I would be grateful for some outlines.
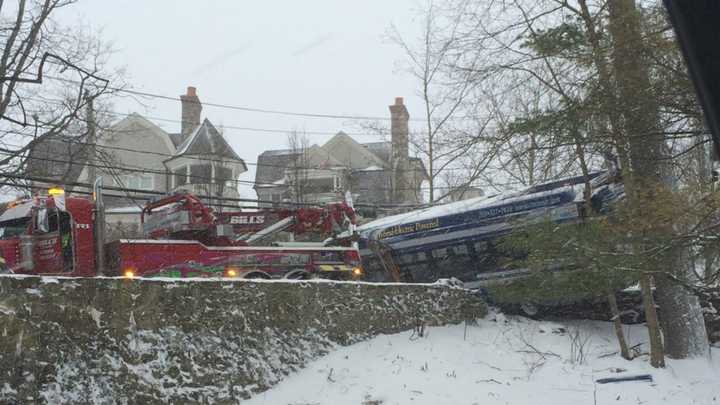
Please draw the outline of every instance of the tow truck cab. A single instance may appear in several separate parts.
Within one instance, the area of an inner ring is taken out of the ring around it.
[[[93,228],[93,203],[87,199],[56,197],[48,196],[13,202],[0,217],[0,255],[4,262],[5,271],[10,271],[16,274],[31,274],[81,276],[95,276],[95,248]]]

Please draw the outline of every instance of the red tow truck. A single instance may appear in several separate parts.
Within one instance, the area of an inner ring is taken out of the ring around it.
[[[279,231],[288,231],[294,234],[313,232],[323,235],[330,235],[344,225],[355,222],[353,209],[342,203],[319,208],[227,212],[216,214],[192,194],[173,195],[146,205],[142,211],[141,222],[147,239],[114,241],[106,244],[95,243],[104,225],[101,202],[56,193],[49,196],[14,202],[0,217],[0,268],[10,273],[63,276],[188,277],[286,278],[293,279],[323,278],[345,280],[362,278],[363,272],[358,249],[350,247],[329,247],[319,243],[292,243],[270,246],[260,244]],[[101,188],[94,195],[101,195]]]

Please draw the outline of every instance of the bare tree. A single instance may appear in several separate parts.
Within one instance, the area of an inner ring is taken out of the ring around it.
[[[288,168],[286,171],[286,177],[288,182],[289,192],[293,202],[300,203],[306,203],[308,194],[313,193],[308,174],[311,169],[311,164],[309,152],[310,145],[309,140],[306,135],[294,131],[288,135],[288,144],[291,156]]]
[[[478,91],[476,83],[482,80],[483,72],[473,68],[462,71],[451,69],[461,57],[458,53],[462,39],[458,34],[461,18],[448,18],[439,11],[433,1],[429,1],[424,12],[421,35],[416,42],[407,41],[394,26],[391,30],[390,38],[405,51],[407,62],[406,71],[417,80],[424,109],[422,115],[423,129],[412,133],[410,141],[416,153],[427,163],[429,198],[430,203],[442,200],[454,191],[469,187],[481,176],[496,152],[496,148],[486,144],[494,139],[489,136],[492,119],[483,106],[471,102],[470,97],[473,91]],[[453,179],[452,188],[448,183],[444,187],[442,179]]]
[[[36,146],[49,139],[58,139],[63,146],[72,143],[82,146],[88,133],[84,110],[89,102],[122,87],[122,83],[115,83],[111,86],[110,81],[122,77],[121,70],[107,70],[107,59],[112,49],[100,40],[88,27],[64,27],[53,18],[59,10],[73,5],[75,0],[19,0],[15,2],[0,2],[0,35],[2,47],[0,58],[0,173],[7,175],[5,183],[21,183],[20,175],[24,174],[30,151]],[[68,163],[74,158],[73,153],[57,155],[58,163]],[[72,151],[80,155],[84,154],[83,148],[76,148]]]
[[[499,191],[530,186],[562,177],[579,170],[573,147],[564,142],[564,129],[553,117],[544,115],[547,110],[546,90],[534,84],[526,84],[516,87],[514,93],[503,98],[490,94],[487,98],[493,101],[495,121],[501,138],[496,147],[498,151],[488,170],[483,174],[482,181],[489,187]]]

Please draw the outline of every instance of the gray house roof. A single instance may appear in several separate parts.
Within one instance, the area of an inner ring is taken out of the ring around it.
[[[168,135],[170,138],[172,142],[176,149],[178,147],[181,142],[182,144],[183,138],[183,134],[181,133],[168,133]]]
[[[377,166],[377,167],[388,166],[388,162],[382,159],[366,147],[345,133],[340,131],[321,147],[326,150],[326,152],[342,162],[347,167],[353,169],[363,169],[368,167]]]
[[[344,133],[340,132],[321,147],[312,147],[324,151],[338,163],[350,169],[350,189],[360,193],[362,201],[385,202],[391,201],[392,173],[389,169],[391,157],[392,142],[385,142],[359,143]],[[291,150],[271,150],[263,152],[258,158],[258,166],[256,171],[255,188],[261,188],[265,185],[273,183],[283,178],[285,174],[285,170],[291,166],[298,153]],[[426,169],[421,159],[411,156],[410,161],[411,168],[418,171],[418,173],[423,179],[427,178]],[[342,148],[350,144],[350,148]]]
[[[219,132],[208,119],[205,119],[201,125],[199,126],[178,146],[173,158],[175,158],[186,155],[211,155],[241,161],[245,167],[244,161],[242,160]]]
[[[259,185],[273,183],[283,178],[285,174],[285,170],[290,167],[292,163],[299,153],[290,149],[282,149],[278,150],[267,150],[258,156],[255,183],[255,188]],[[373,142],[375,143],[359,144],[367,149],[378,164],[383,164],[389,168],[390,146],[390,142]],[[336,136],[331,139],[324,145],[320,149],[333,145],[333,143],[346,138],[352,139],[341,130]],[[344,162],[337,162],[343,165]],[[352,143],[357,143],[353,139]],[[333,159],[334,162],[339,159]]]
[[[385,141],[387,142],[378,142],[366,143],[360,144],[381,159],[386,162],[390,162],[391,152],[392,147],[391,142]]]
[[[370,151],[389,165],[392,154],[392,143],[387,141],[385,142],[378,142],[366,143],[360,144]],[[427,171],[421,158],[413,157],[409,157],[409,162],[411,166],[411,169],[416,170],[422,174],[423,178],[427,178]]]
[[[269,151],[266,151],[259,155],[257,162],[257,165],[255,177],[255,186],[272,183],[284,177],[285,173],[285,169],[290,167],[299,154],[290,150],[273,150]]]
[[[263,152],[258,158],[255,183],[255,187],[264,187],[276,182],[284,178],[286,169],[290,169],[300,162],[296,161],[301,157],[301,153],[306,154],[302,158],[304,165],[310,168],[319,168],[344,167],[343,163],[335,158],[324,148],[316,145],[312,145],[301,152],[299,151],[287,149],[283,150],[272,150]]]
[[[48,137],[36,143],[30,150],[26,164],[26,174],[29,176],[58,179],[64,182],[75,182],[79,177],[84,167],[86,161],[88,145],[80,141],[67,137]]]

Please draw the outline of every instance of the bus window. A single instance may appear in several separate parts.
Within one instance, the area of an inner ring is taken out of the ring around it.
[[[447,277],[454,277],[464,281],[472,280],[474,275],[476,272],[473,257],[469,254],[470,250],[466,244],[460,244],[447,249],[449,250],[448,263],[450,267],[448,270]]]
[[[475,267],[477,271],[482,272],[486,272],[495,270],[497,266],[496,256],[496,251],[493,245],[485,240],[480,242],[476,242],[474,246],[475,250]]]
[[[488,250],[488,246],[487,242],[483,241],[479,241],[474,244],[475,251],[479,254]]]
[[[448,255],[448,249],[446,248],[439,248],[432,250],[432,252],[433,258],[439,261],[442,261],[446,259]]]
[[[410,253],[406,254],[404,254],[399,256],[398,260],[399,264],[410,264],[415,262],[415,259],[414,254]]]

